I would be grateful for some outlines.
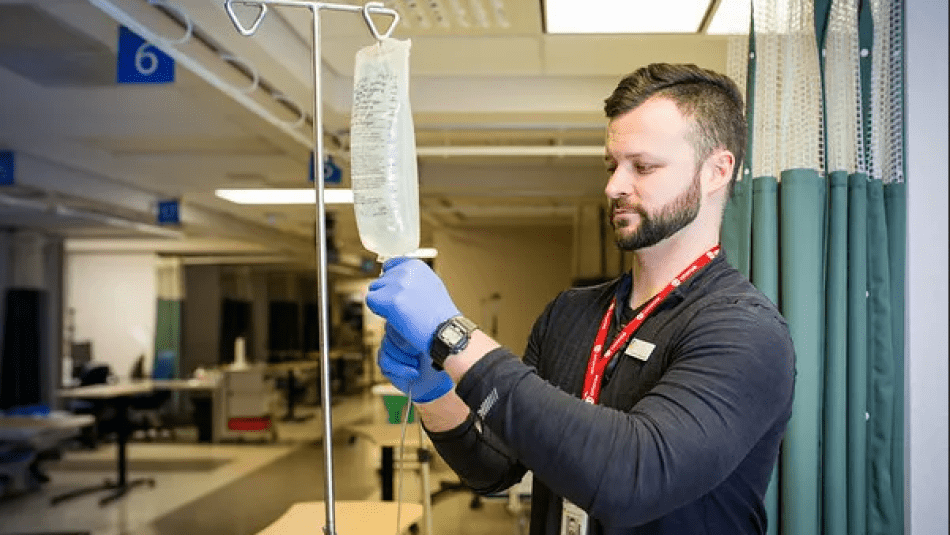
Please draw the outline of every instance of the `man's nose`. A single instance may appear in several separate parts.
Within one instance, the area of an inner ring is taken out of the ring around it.
[[[629,182],[620,168],[618,167],[609,177],[604,191],[608,198],[612,199],[616,199],[629,194],[630,186]]]

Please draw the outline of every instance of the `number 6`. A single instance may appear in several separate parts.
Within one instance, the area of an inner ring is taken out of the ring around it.
[[[150,76],[156,71],[159,65],[158,57],[149,49],[150,43],[145,42],[137,49],[134,60],[136,70],[143,76]]]

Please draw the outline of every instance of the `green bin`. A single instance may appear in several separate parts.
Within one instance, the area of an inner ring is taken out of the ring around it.
[[[387,411],[388,419],[389,423],[393,424],[397,424],[402,422],[404,416],[404,412],[408,399],[405,395],[382,395],[383,401]],[[415,421],[415,412],[411,404],[410,405],[408,420],[411,423]]]

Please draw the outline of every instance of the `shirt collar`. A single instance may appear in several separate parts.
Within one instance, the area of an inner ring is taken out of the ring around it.
[[[669,295],[660,307],[673,306],[685,299],[685,296],[698,280],[702,279],[704,274],[710,271],[711,268],[725,262],[725,251],[721,250],[719,254],[709,264],[689,278],[685,283],[675,288]],[[621,277],[615,291],[615,297],[617,305],[614,311],[614,322],[620,322],[624,313],[629,307],[629,300],[632,289],[632,273],[628,270]]]
[[[630,295],[632,290],[632,274],[629,270],[623,274],[616,288],[615,297],[617,305],[614,311],[614,322],[619,323],[623,315],[624,311],[628,308]]]

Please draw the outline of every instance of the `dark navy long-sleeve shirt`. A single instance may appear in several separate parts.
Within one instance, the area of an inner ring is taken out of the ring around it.
[[[458,382],[457,393],[474,411],[457,429],[430,435],[438,451],[468,485],[480,492],[496,492],[519,481],[527,469],[533,472],[531,535],[556,535],[559,531],[563,497],[590,513],[590,535],[719,534],[765,534],[764,496],[791,411],[794,382],[794,352],[787,326],[776,307],[720,256],[669,295],[632,337],[641,349],[655,345],[645,360],[620,352],[609,367],[597,406],[579,400],[594,338],[612,297],[626,304],[630,290],[630,274],[599,286],[566,290],[553,300],[534,324],[523,361],[502,347],[481,358]],[[635,314],[628,306],[618,306],[607,341]]]

